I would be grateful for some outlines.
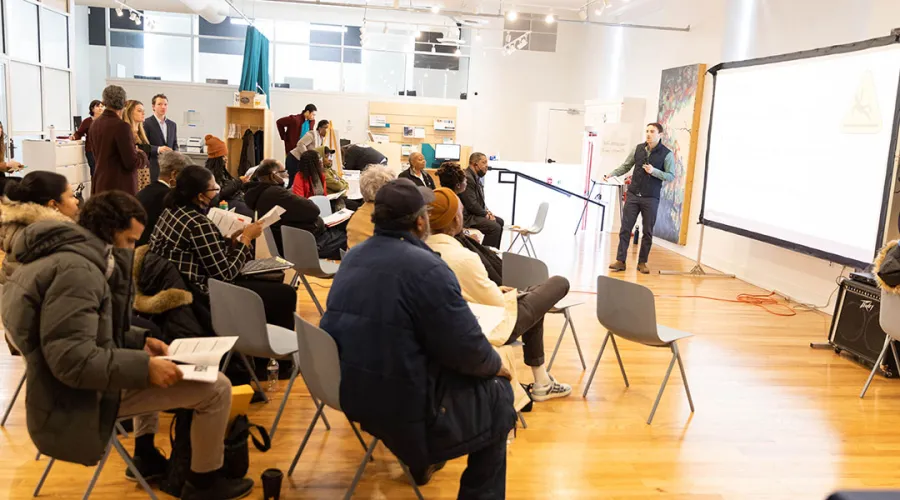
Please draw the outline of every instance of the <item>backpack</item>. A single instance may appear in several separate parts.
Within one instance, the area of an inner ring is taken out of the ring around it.
[[[268,451],[272,445],[267,430],[261,426],[250,423],[247,415],[239,415],[234,420],[225,437],[225,446],[223,472],[226,478],[238,479],[245,477],[249,468],[249,453],[248,438],[252,438],[255,447],[262,452]],[[174,416],[170,428],[171,452],[165,477],[160,483],[160,490],[179,499],[190,471],[191,457],[191,449],[190,432],[193,415],[193,410],[179,409],[174,411]],[[254,428],[259,432],[259,439],[250,432]]]

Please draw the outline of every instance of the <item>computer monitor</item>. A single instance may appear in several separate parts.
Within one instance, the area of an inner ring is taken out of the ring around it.
[[[461,146],[457,144],[437,144],[435,147],[435,160],[452,161],[460,161]]]

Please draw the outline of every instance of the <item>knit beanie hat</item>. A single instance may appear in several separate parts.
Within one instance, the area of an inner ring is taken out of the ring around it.
[[[220,139],[212,135],[206,135],[205,140],[208,156],[210,158],[216,158],[223,157],[227,155],[227,149],[225,143]]]
[[[459,199],[452,189],[442,187],[434,190],[435,200],[430,203],[429,218],[430,225],[432,229],[439,230],[446,228],[452,223],[457,213],[460,203]]]

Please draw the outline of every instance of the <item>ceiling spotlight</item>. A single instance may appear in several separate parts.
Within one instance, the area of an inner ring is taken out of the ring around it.
[[[422,32],[420,31],[416,31],[415,36],[416,39],[421,39],[422,35]]]
[[[431,52],[433,53],[436,53],[436,47],[433,43],[432,48]]]
[[[141,20],[138,16],[134,21],[136,25],[140,26],[141,24]]]
[[[460,57],[462,54],[461,50],[458,48],[457,48],[454,54],[456,57]]]
[[[518,19],[518,15],[517,11],[513,10],[510,10],[507,14],[506,16],[509,21],[515,21]]]
[[[122,17],[124,14],[123,10],[120,8],[116,8],[115,10],[117,15],[120,17]]]
[[[553,14],[548,14],[545,18],[545,23],[548,24],[552,24],[555,22],[555,18]]]
[[[585,21],[589,20],[588,19],[588,12],[586,8],[582,7],[578,12],[578,16],[580,20]]]
[[[441,8],[439,5],[433,5],[431,8],[431,12],[435,14],[437,14],[440,12]]]

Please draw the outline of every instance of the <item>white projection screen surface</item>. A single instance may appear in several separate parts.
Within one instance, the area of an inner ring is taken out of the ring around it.
[[[849,52],[802,58],[780,62],[750,61],[731,68],[727,63],[716,71],[701,221],[707,225],[849,265],[870,264],[879,245],[885,222],[883,213],[892,163],[900,70],[900,43]]]

